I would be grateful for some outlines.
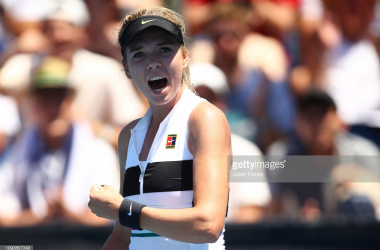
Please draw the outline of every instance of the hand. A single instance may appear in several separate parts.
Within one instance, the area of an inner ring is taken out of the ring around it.
[[[99,217],[100,217],[112,220],[119,220],[119,209],[122,202],[123,198],[116,190],[113,186],[107,185],[100,186],[98,185],[93,185],[90,192],[90,201],[88,205],[92,212]]]

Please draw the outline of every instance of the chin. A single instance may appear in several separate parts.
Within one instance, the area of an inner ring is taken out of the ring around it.
[[[163,93],[154,93],[151,89],[150,98],[147,98],[151,104],[158,105],[165,105],[169,103],[176,97],[178,93],[181,89],[181,87],[175,90],[171,87],[167,87],[161,92]]]
[[[152,97],[151,100],[149,100],[150,103],[155,105],[160,106],[165,105],[171,102],[175,96],[176,95],[167,95],[163,96],[160,96]]]

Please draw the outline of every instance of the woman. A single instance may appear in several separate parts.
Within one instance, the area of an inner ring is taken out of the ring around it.
[[[127,16],[120,31],[119,36],[125,72],[149,101],[150,108],[144,117],[128,124],[121,132],[119,138],[119,157],[121,169],[122,196],[111,186],[102,186],[94,185],[91,190],[89,206],[95,215],[117,221],[114,230],[103,249],[224,249],[223,235],[228,196],[229,163],[226,156],[231,154],[230,137],[230,130],[224,114],[214,106],[195,95],[191,90],[189,78],[189,51],[184,47],[183,36],[185,32],[184,22],[178,14],[168,9],[160,7],[155,7],[146,10],[141,10]]]

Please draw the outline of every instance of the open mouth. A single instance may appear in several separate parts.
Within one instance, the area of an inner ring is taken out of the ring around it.
[[[167,78],[160,76],[155,76],[157,77],[152,77],[148,82],[149,85],[154,91],[159,92],[164,89],[167,85]]]

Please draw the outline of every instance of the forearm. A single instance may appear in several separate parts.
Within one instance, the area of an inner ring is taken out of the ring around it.
[[[107,240],[105,244],[102,249],[103,250],[128,250],[129,248],[130,242],[131,232],[130,228],[122,227],[119,222],[116,222],[115,226],[113,231]]]
[[[103,250],[129,250],[130,239],[123,239],[118,235],[114,232],[109,236],[109,237],[106,242],[102,249]]]
[[[208,211],[204,209],[195,208],[175,209],[161,209],[146,207],[144,207],[141,213],[140,220],[140,227],[166,237],[183,242],[198,243],[208,243],[215,242],[218,238],[223,229],[225,209],[221,209],[224,211]]]

